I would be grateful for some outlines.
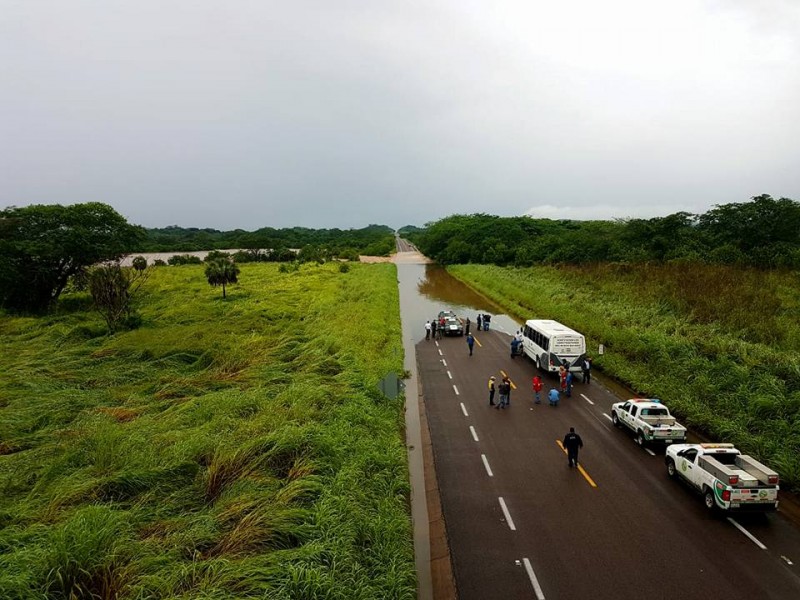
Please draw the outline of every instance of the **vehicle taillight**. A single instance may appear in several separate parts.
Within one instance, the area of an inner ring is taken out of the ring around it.
[[[777,475],[770,475],[768,478],[768,483],[771,485],[777,485],[779,482],[779,476]]]
[[[731,498],[731,491],[729,490],[724,490],[722,494],[722,500],[726,502],[729,502]]]
[[[737,484],[739,480],[739,476],[737,475],[733,475],[729,476],[729,485],[735,485]]]

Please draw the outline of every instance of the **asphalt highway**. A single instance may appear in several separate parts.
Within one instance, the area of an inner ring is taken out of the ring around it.
[[[498,331],[474,333],[477,341],[471,358],[463,336],[417,343],[417,360],[457,588],[461,600],[550,599],[687,599],[702,598],[800,600],[800,531],[780,514],[735,516],[712,515],[688,487],[667,477],[662,450],[645,451],[637,446],[629,434],[612,426],[609,406],[620,399],[596,382],[575,385],[573,395],[556,407],[534,404],[531,382],[536,367],[525,357],[510,358],[509,336]],[[509,408],[499,411],[488,405],[487,379],[494,374],[499,382],[505,372],[514,384]],[[569,468],[560,442],[572,425],[585,443],[579,455],[580,470]],[[545,375],[545,392],[558,383],[555,376]]]

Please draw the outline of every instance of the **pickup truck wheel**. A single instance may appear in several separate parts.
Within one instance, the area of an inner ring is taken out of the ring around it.
[[[667,459],[667,472],[670,478],[675,478],[677,474],[675,462],[671,459]]]
[[[638,430],[636,436],[636,442],[640,447],[644,447],[646,442],[646,441],[643,434],[641,430]]]
[[[714,511],[716,508],[716,503],[713,492],[710,489],[706,489],[704,493],[704,501],[706,508],[710,511]]]
[[[615,427],[620,427],[620,422],[618,417],[616,413],[612,411],[612,422]]]

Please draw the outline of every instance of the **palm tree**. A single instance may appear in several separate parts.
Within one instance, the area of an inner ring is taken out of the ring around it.
[[[237,283],[237,277],[240,271],[239,267],[229,258],[218,258],[208,262],[205,270],[205,274],[209,284],[215,287],[221,284],[223,292],[223,298],[226,298],[226,285],[230,283]]]

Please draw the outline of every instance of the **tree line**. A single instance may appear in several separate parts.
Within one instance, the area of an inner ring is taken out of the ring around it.
[[[215,229],[185,228],[175,225],[163,228],[149,228],[144,230],[145,235],[133,252],[182,252],[231,249],[257,250],[279,252],[285,249],[300,249],[310,246],[332,255],[386,255],[394,250],[394,231],[389,226],[372,224],[360,229],[313,229],[301,227],[281,228],[266,227],[250,232],[242,230],[221,231]]]
[[[405,234],[425,255],[443,264],[479,263],[501,265],[530,266],[538,264],[576,264],[610,262],[675,262],[679,261],[737,265],[769,269],[778,268],[800,268],[800,203],[788,198],[775,199],[768,195],[759,195],[747,202],[719,205],[703,214],[680,212],[659,218],[594,221],[551,220],[526,217],[502,217],[485,214],[454,215],[426,225],[422,230],[409,229]]]

